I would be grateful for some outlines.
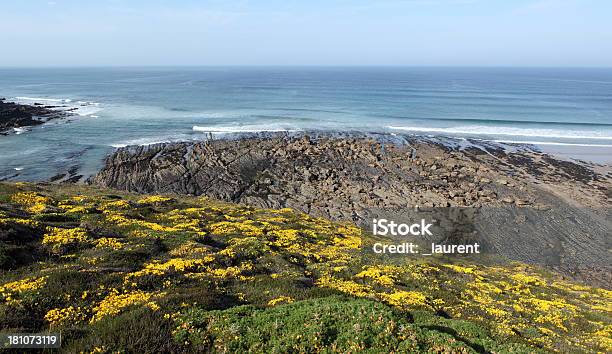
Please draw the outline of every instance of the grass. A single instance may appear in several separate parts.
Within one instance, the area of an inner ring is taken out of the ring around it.
[[[421,263],[405,258],[380,258],[361,250],[374,240],[353,225],[334,223],[287,209],[268,210],[224,203],[204,198],[172,196],[144,196],[83,186],[0,183],[0,325],[3,332],[62,331],[64,352],[329,352],[426,352],[455,353],[608,352],[612,351],[612,292],[570,282],[536,268],[519,263],[503,264],[451,263],[436,259]]]
[[[204,350],[231,352],[299,353],[310,352],[359,352],[366,351],[375,353],[398,352],[422,352],[433,351],[470,353],[486,351],[485,347],[499,352],[526,351],[533,350],[524,344],[509,343],[498,346],[485,329],[461,320],[440,319],[428,313],[421,313],[417,316],[410,316],[387,305],[375,301],[335,296],[331,296],[287,304],[265,309],[251,305],[238,306],[225,310],[211,311],[195,307],[190,309],[179,316],[179,321],[188,325],[176,332],[175,337],[181,342],[193,344]]]

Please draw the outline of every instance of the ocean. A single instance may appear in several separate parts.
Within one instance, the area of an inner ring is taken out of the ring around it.
[[[23,103],[44,103],[74,108],[77,115],[66,120],[58,120],[0,138],[0,179],[27,180],[43,180],[73,167],[85,176],[94,173],[101,165],[105,156],[117,147],[160,142],[204,139],[211,133],[218,135],[239,132],[320,130],[380,132],[449,136],[562,147],[566,150],[612,148],[612,69],[514,68],[340,68],[306,68],[272,67],[250,68],[196,67],[190,68],[94,68],[0,69],[0,97]]]

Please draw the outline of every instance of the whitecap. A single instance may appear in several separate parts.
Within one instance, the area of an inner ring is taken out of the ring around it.
[[[588,147],[592,147],[611,148],[612,144],[596,144],[574,143],[555,142],[537,141],[528,141],[506,140],[493,140],[494,142],[514,144],[542,145],[561,146],[565,146]]]
[[[20,97],[15,97],[16,100],[25,101],[31,101],[35,103],[38,102],[63,102],[64,100],[65,99],[46,98],[39,98],[23,96],[18,96]]]
[[[135,145],[142,146],[151,145],[155,144],[189,140],[189,136],[181,135],[173,135],[169,136],[165,136],[149,137],[133,139],[109,144],[111,147],[118,148]]]
[[[79,116],[89,116],[97,113],[103,109],[98,102],[79,101],[73,102],[73,100],[69,98],[55,98],[19,96],[13,99],[16,103],[27,104],[41,104],[58,103],[62,105],[51,108],[57,111],[66,111]]]
[[[172,141],[170,139],[166,140],[151,139],[149,140],[142,138],[144,139],[137,139],[124,142],[110,144],[111,147],[117,148],[121,148],[129,146],[135,146],[133,145],[144,146],[157,144],[164,143],[168,143]]]
[[[417,132],[430,133],[436,133],[470,135],[509,136],[526,137],[535,137],[555,139],[575,139],[598,140],[612,140],[612,136],[605,135],[605,133],[600,131],[588,131],[549,129],[525,128],[490,126],[473,126],[451,127],[444,128],[432,127],[398,126],[387,126],[388,129]]]
[[[87,106],[83,107],[75,107],[77,108],[71,112],[75,113],[80,116],[91,116],[101,111],[103,109],[95,106]]]
[[[192,130],[197,132],[216,133],[246,133],[269,132],[289,132],[298,131],[295,129],[282,128],[266,126],[258,125],[249,125],[247,126],[193,126]]]

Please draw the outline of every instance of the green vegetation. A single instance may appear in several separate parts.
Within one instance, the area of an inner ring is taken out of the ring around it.
[[[351,224],[339,224],[286,209],[266,210],[218,202],[204,198],[169,196],[144,196],[80,186],[17,184],[0,184],[0,327],[8,332],[62,331],[66,352],[202,352],[402,352],[468,353],[473,352],[612,352],[612,292],[568,282],[533,267],[516,263],[503,266],[449,263],[434,259],[427,263],[405,259],[384,259],[361,252],[373,240]]]
[[[240,306],[226,310],[210,311],[198,308],[190,309],[179,317],[180,322],[188,325],[177,332],[176,336],[179,340],[224,352],[243,352],[247,351],[280,353],[321,351],[338,352],[358,352],[366,350],[373,352],[475,352],[483,352],[485,347],[498,351],[531,351],[527,345],[514,343],[499,345],[481,328],[465,321],[445,319],[427,312],[418,312],[414,316],[398,311],[387,305],[369,300],[358,300],[345,297],[332,296],[311,300],[306,300],[266,309],[261,309],[252,305]],[[469,337],[462,337],[460,331]]]

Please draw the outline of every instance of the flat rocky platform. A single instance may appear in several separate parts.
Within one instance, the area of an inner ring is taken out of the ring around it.
[[[39,125],[44,123],[52,119],[62,118],[67,116],[66,111],[58,111],[53,109],[53,106],[33,105],[25,105],[6,101],[0,98],[0,134],[6,134],[10,129]]]
[[[497,145],[481,142],[477,145],[455,139],[436,139],[391,135],[317,134],[270,134],[192,143],[177,143],[121,148],[108,157],[104,167],[89,183],[133,192],[203,195],[222,200],[269,208],[289,207],[317,216],[322,216],[337,220],[350,220],[365,227],[373,217],[391,215],[408,219],[416,208],[458,207],[475,211],[474,232],[487,251],[505,258],[543,265],[574,278],[605,287],[612,285],[611,253],[612,221],[612,175],[608,166],[570,162],[517,146],[512,152]]]

